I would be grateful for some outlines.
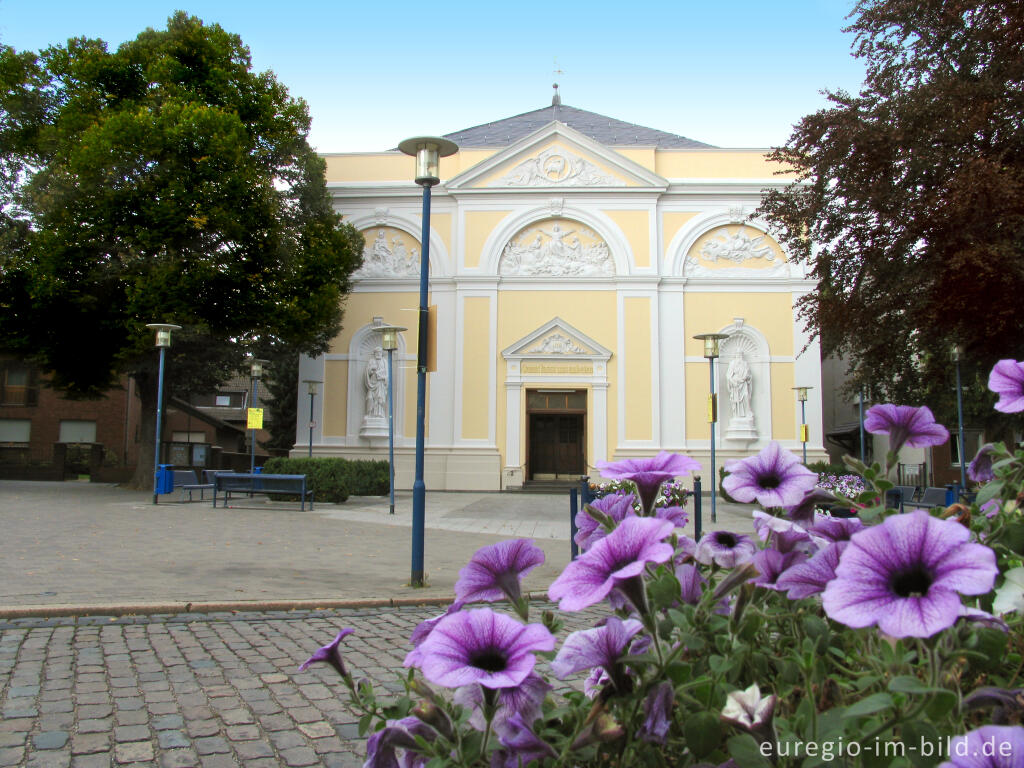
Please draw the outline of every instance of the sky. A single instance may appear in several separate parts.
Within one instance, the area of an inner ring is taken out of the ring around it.
[[[272,70],[293,96],[306,100],[313,120],[309,141],[320,152],[370,152],[390,149],[409,136],[441,135],[551,105],[552,83],[559,82],[562,103],[722,147],[765,148],[784,144],[799,119],[828,105],[822,90],[858,91],[864,75],[864,64],[852,56],[853,35],[843,32],[855,0],[638,0],[632,3],[575,0],[451,1],[442,3],[294,0],[0,0],[0,42],[19,50],[38,50],[80,36],[103,39],[113,48],[149,27],[164,28],[169,15],[180,9],[239,35],[250,49],[255,70]]]

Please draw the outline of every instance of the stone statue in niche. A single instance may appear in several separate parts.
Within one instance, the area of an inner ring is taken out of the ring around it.
[[[750,367],[742,353],[738,353],[730,362],[726,370],[726,385],[728,390],[730,405],[730,416],[726,438],[738,440],[751,440],[757,437],[754,419],[752,400],[753,392],[753,375]]]
[[[377,347],[373,352],[373,356],[367,364],[364,374],[364,383],[366,388],[365,405],[365,418],[386,418],[387,380],[387,369],[384,359],[383,347]]]

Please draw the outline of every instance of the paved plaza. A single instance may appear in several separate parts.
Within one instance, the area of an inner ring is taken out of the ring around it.
[[[428,493],[426,551],[427,589],[409,588],[410,501],[400,494],[394,517],[388,515],[388,500],[359,498],[301,513],[295,505],[240,499],[228,509],[213,508],[210,502],[176,503],[177,495],[152,506],[150,494],[91,484],[0,481],[0,526],[4,527],[0,604],[0,766],[342,766],[362,765],[364,746],[339,680],[322,664],[299,674],[298,665],[344,626],[357,631],[345,641],[345,658],[353,672],[395,692],[410,632],[421,621],[440,612],[466,559],[480,546],[510,537],[529,536],[545,550],[548,562],[527,576],[526,587],[539,598],[569,558],[568,495]],[[750,530],[749,507],[720,504],[714,527]],[[590,624],[596,611],[568,617],[564,633]]]

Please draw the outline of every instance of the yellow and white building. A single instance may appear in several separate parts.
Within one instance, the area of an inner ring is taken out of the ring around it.
[[[550,107],[448,135],[461,149],[440,162],[441,183],[432,189],[429,302],[436,307],[436,371],[428,374],[425,479],[428,490],[480,490],[516,488],[530,481],[596,475],[595,462],[651,455],[663,450],[683,452],[708,465],[710,443],[708,418],[709,366],[696,333],[728,333],[713,371],[720,402],[716,436],[717,462],[754,453],[772,439],[799,453],[801,417],[793,386],[813,386],[806,406],[809,429],[808,459],[823,458],[820,354],[795,317],[793,303],[814,285],[768,233],[765,222],[750,218],[766,188],[786,183],[762,150],[722,149],[563,105],[556,98]],[[396,487],[412,487],[416,407],[416,343],[422,190],[413,183],[414,160],[394,151],[326,155],[328,184],[338,211],[366,236],[365,262],[346,305],[344,327],[323,357],[301,360],[300,378],[325,382],[314,401],[313,454],[358,458],[387,458],[387,421],[382,416],[380,334],[373,329],[383,323],[408,327],[394,356]],[[300,390],[295,455],[306,455],[309,439],[308,394]]]

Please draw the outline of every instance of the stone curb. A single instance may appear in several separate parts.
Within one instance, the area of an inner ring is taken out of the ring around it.
[[[227,613],[314,610],[384,608],[408,606],[444,606],[454,602],[454,596],[444,597],[425,597],[321,600],[233,601],[137,603],[35,605],[17,606],[0,606],[0,619],[43,618],[82,616],[172,615],[183,613]],[[542,592],[531,592],[526,595],[530,601],[548,602],[549,598]]]

